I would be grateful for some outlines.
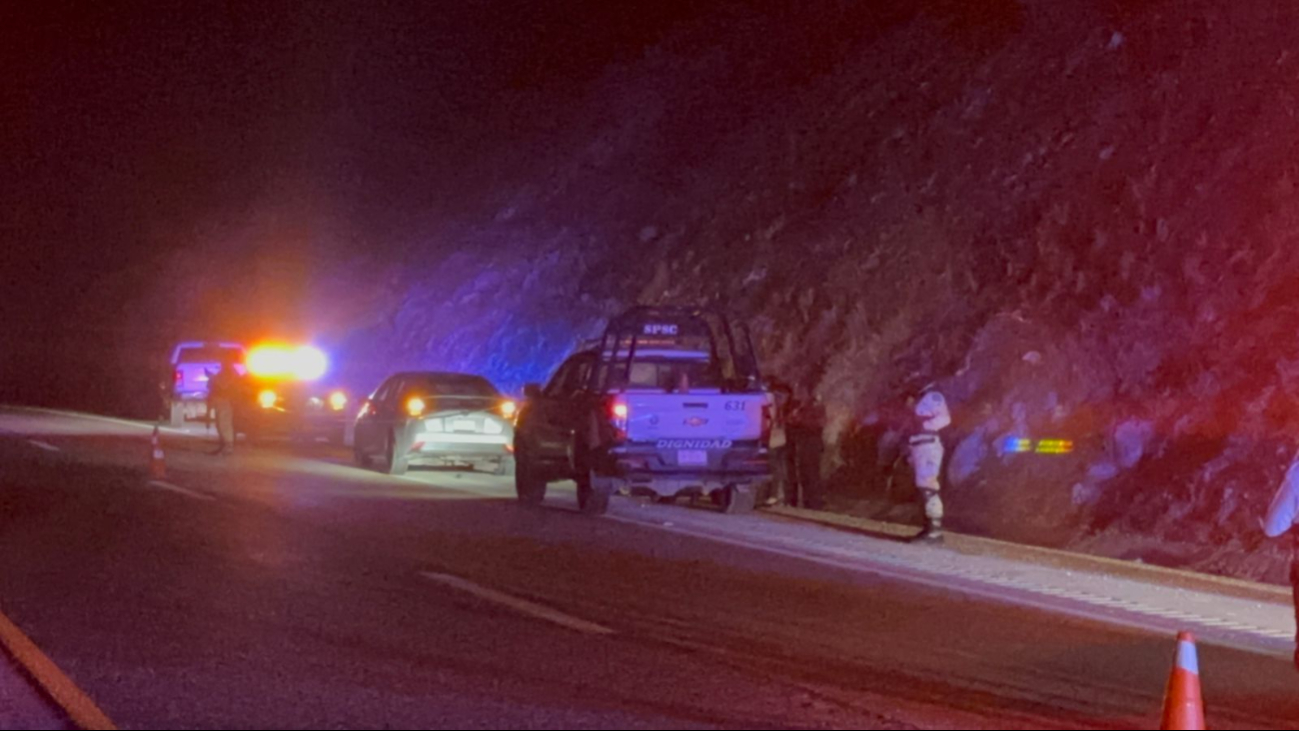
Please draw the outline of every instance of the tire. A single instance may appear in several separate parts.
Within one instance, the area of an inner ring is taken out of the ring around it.
[[[537,474],[534,466],[531,461],[520,455],[514,459],[514,474],[517,498],[520,503],[529,507],[537,507],[543,503],[547,490],[547,481],[541,476]]]
[[[579,509],[584,514],[592,516],[600,516],[606,514],[609,508],[612,491],[605,482],[588,469],[578,475],[576,480]]]
[[[385,452],[385,460],[383,464],[383,470],[386,474],[394,476],[400,476],[406,474],[408,467],[408,462],[406,454],[398,454],[396,434],[390,433],[388,437]]]
[[[171,427],[179,428],[184,426],[185,420],[185,415],[184,404],[181,402],[172,401],[169,407],[168,422]]]
[[[724,514],[742,514],[751,512],[755,509],[756,496],[752,487],[746,486],[729,485],[722,491],[721,500],[721,509]]]

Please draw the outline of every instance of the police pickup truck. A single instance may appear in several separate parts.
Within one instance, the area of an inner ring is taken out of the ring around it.
[[[515,431],[516,487],[520,502],[535,505],[544,499],[549,481],[572,479],[576,482],[579,506],[587,514],[603,514],[616,491],[668,500],[683,497],[709,497],[726,512],[749,512],[770,476],[767,452],[773,406],[761,383],[749,332],[717,312],[700,309],[637,307],[612,320],[601,339],[566,359],[546,385],[528,384]]]

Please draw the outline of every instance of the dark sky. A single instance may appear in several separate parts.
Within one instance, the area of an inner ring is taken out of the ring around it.
[[[110,327],[117,303],[84,301],[104,291],[128,292],[156,272],[169,253],[200,268],[228,253],[274,258],[284,248],[310,248],[313,255],[342,255],[361,238],[367,247],[395,245],[413,226],[463,202],[465,172],[527,134],[526,120],[539,119],[573,99],[612,62],[629,60],[699,11],[699,3],[624,0],[399,2],[373,0],[351,3],[305,2],[77,3],[0,3],[0,201],[0,300],[7,334],[99,321]]]

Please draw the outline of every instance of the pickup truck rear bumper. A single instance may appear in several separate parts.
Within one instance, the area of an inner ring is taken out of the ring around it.
[[[647,489],[661,495],[674,495],[688,491],[711,492],[732,485],[742,486],[758,484],[769,480],[771,471],[767,449],[756,442],[736,442],[725,448],[699,449],[678,449],[675,444],[637,443],[621,445],[610,449],[611,476],[615,481],[615,487],[621,489]]]

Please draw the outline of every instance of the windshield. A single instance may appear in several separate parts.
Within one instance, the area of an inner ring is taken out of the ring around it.
[[[415,389],[429,395],[478,398],[494,398],[500,396],[499,392],[492,384],[482,377],[463,375],[430,375],[418,377],[414,380]]]
[[[708,358],[692,359],[653,357],[645,358],[637,357],[628,371],[625,361],[616,364],[608,381],[610,388],[647,389],[670,391],[720,388],[722,384],[717,367]]]

